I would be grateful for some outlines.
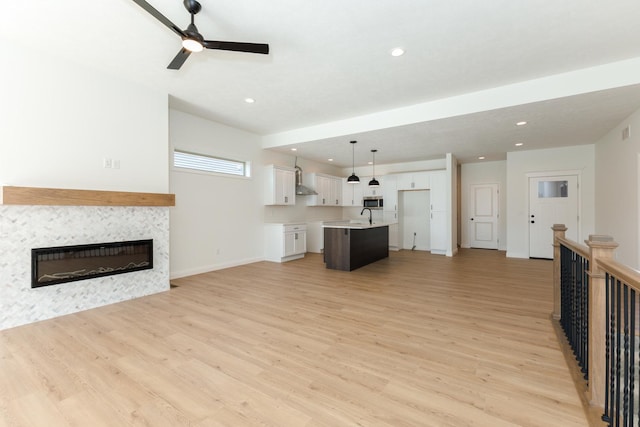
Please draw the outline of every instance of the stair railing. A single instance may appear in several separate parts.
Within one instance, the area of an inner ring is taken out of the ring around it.
[[[617,245],[610,236],[592,235],[585,241],[586,247],[565,238],[566,227],[561,223],[553,226],[554,236],[554,307],[553,318],[558,320],[576,357],[576,361],[588,380],[587,398],[591,406],[602,409],[602,419],[610,426],[638,426],[640,421],[639,383],[640,373],[640,358],[638,354],[640,342],[639,329],[640,297],[640,273],[614,260],[614,252]]]

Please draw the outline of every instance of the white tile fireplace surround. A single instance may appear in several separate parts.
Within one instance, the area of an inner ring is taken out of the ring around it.
[[[127,206],[60,206],[0,205],[0,330],[168,290],[169,286],[169,207]],[[31,289],[31,249],[36,248],[134,240],[153,239],[154,269],[59,284]]]

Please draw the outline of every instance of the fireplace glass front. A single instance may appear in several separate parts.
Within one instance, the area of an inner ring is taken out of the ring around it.
[[[32,280],[31,287],[34,288],[62,283],[149,269],[153,269],[153,239],[93,244],[32,249]]]

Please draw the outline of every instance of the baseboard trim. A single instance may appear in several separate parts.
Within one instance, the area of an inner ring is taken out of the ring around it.
[[[253,258],[251,259],[247,259],[204,266],[190,269],[186,269],[177,271],[170,271],[170,279],[177,279],[218,270],[249,264],[256,262],[264,261],[264,258]]]

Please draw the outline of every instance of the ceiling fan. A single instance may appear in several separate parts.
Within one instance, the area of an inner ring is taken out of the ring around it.
[[[181,30],[178,26],[173,23],[145,0],[132,0],[137,4],[163,24],[179,35],[182,39],[182,48],[168,66],[168,69],[179,70],[192,52],[199,52],[204,49],[202,48],[264,54],[269,54],[269,44],[264,44],[237,42],[204,40],[194,23],[194,17],[201,9],[201,4],[195,0],[184,0],[183,4],[191,16],[191,22],[185,30]]]

